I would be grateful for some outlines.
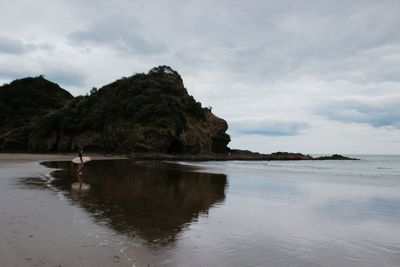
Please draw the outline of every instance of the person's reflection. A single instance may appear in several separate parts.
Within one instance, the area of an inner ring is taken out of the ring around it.
[[[83,180],[81,169],[83,168],[83,162],[81,167],[80,165],[77,175],[79,184],[79,190],[83,189],[82,188]]]
[[[90,189],[90,185],[85,183],[84,184],[83,173],[84,167],[84,163],[82,160],[78,165],[77,169],[77,173],[76,173],[78,180],[78,182],[72,184],[72,189],[80,191],[86,191]]]

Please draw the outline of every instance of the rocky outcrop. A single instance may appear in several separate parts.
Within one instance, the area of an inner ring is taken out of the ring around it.
[[[151,69],[147,74],[137,74],[127,78],[123,78],[105,86],[98,90],[94,88],[89,96],[80,96],[75,98],[66,94],[59,100],[62,91],[66,91],[52,83],[44,88],[35,86],[39,80],[41,84],[44,77],[24,79],[24,86],[17,87],[28,88],[35,87],[37,91],[41,93],[38,98],[29,100],[35,103],[43,98],[50,104],[51,108],[41,105],[37,107],[40,117],[27,117],[30,123],[21,124],[18,128],[11,127],[0,136],[1,150],[41,152],[71,152],[82,146],[86,151],[114,153],[153,153],[176,154],[227,154],[229,150],[228,145],[230,138],[226,132],[228,128],[226,121],[214,115],[210,109],[202,107],[187,91],[179,74],[166,65]],[[13,102],[17,97],[12,97],[0,101]],[[8,87],[15,91],[14,81]],[[47,96],[58,95],[53,99]],[[2,86],[0,93],[5,90]]]
[[[246,150],[233,149],[227,154],[188,154],[174,155],[159,153],[136,153],[128,155],[131,159],[142,160],[168,160],[175,161],[173,160],[188,161],[224,161],[235,160],[258,161],[287,161],[310,160],[358,160],[356,159],[350,158],[339,155],[313,158],[312,156],[299,153],[281,152],[277,152],[269,154],[263,154]]]
[[[335,155],[327,156],[322,156],[314,158],[314,160],[359,160],[357,159],[348,157],[337,154],[333,154]]]
[[[232,160],[314,160],[311,156],[298,153],[277,152],[270,154],[262,154],[245,150],[231,150],[228,146],[231,137],[226,133],[228,126],[226,121],[214,115],[209,108],[203,108],[187,91],[180,75],[168,66],[159,66],[151,70],[146,74],[137,74],[127,78],[122,78],[99,89],[93,88],[90,95],[74,97],[56,84],[47,80],[42,76],[17,80],[0,87],[0,151],[21,152],[72,152],[82,147],[86,152],[112,153],[125,154],[137,159]],[[351,159],[338,155],[327,157],[319,157],[315,160],[344,160]]]
[[[278,152],[277,152],[266,155],[268,156],[267,157],[267,160],[311,160],[314,158],[309,155],[306,155],[299,153]]]

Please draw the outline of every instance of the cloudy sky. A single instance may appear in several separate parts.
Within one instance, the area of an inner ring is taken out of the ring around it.
[[[109,0],[105,1],[59,0],[0,0],[0,84],[22,77],[43,74],[75,95],[85,94],[93,87],[99,87],[121,77],[147,71],[156,65],[169,65],[180,73],[189,92],[205,106],[212,106],[214,113],[228,121],[232,140],[231,147],[256,150],[261,152],[286,151],[310,153],[400,153],[400,0],[272,1],[165,0]]]

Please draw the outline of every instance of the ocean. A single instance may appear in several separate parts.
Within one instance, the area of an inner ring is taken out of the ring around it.
[[[82,264],[99,264],[126,266],[400,266],[400,156],[390,155],[350,155],[361,160],[353,161],[233,161],[211,162],[162,162],[119,160],[91,161],[79,173],[75,165],[68,161],[54,161],[41,163],[26,163],[0,169],[0,199],[8,199],[1,202],[1,218],[9,218],[0,222],[0,233],[16,244],[19,250],[27,254],[36,252],[23,237],[18,239],[6,223],[18,216],[18,209],[11,199],[20,197],[18,206],[33,205],[27,196],[36,200],[36,209],[47,206],[35,220],[39,228],[41,223],[47,227],[39,230],[31,226],[29,234],[39,238],[35,241],[40,247],[54,252],[47,255],[45,263]],[[6,252],[16,255],[4,242],[0,247],[0,263],[8,264],[13,262]],[[64,257],[56,247],[68,251],[68,245],[81,248],[70,252],[70,257]],[[40,259],[34,255],[30,255],[31,260],[19,262],[30,264]],[[29,226],[30,216],[27,211],[21,212]],[[18,225],[14,222],[13,227],[19,232]],[[65,230],[70,237],[65,242]],[[58,215],[64,219],[57,222]],[[54,229],[49,234],[46,229]],[[25,173],[29,169],[30,176]]]

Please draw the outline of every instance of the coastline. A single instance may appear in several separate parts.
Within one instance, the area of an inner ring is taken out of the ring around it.
[[[346,157],[341,155],[335,154],[328,156],[324,156],[314,157],[300,153],[280,152],[276,152],[269,154],[263,154],[246,150],[231,150],[231,153],[227,154],[198,154],[194,155],[190,154],[177,154],[175,155],[159,153],[137,153],[128,155],[127,157],[133,160],[158,160],[181,161],[195,162],[198,161],[295,161],[304,160],[308,161],[319,160],[358,160],[358,159]]]
[[[173,172],[171,176],[145,171],[130,171],[123,168],[110,168],[106,171],[92,172],[92,178],[99,181],[100,188],[113,188],[102,192],[115,192],[116,199],[128,188],[132,188],[127,195],[136,216],[141,209],[134,204],[158,203],[159,198],[129,198],[133,196],[147,196],[147,189],[154,189],[155,196],[164,196],[170,191],[172,199],[182,201],[180,197],[174,198],[177,187],[167,183],[158,183],[163,180],[185,182],[173,184],[186,187],[185,205],[202,200],[207,203],[213,195],[217,201],[215,205],[206,206],[204,215],[190,220],[190,228],[178,228],[181,233],[166,246],[159,242],[159,228],[148,232],[157,236],[156,243],[149,243],[139,235],[130,236],[107,223],[114,218],[124,218],[107,213],[107,206],[83,205],[88,195],[54,187],[45,182],[43,177],[54,170],[38,163],[47,160],[70,161],[76,154],[0,154],[0,216],[5,219],[0,221],[0,233],[4,241],[0,245],[0,266],[97,266],[101,265],[114,266],[186,266],[192,262],[207,266],[245,265],[254,259],[254,254],[248,251],[266,250],[280,260],[276,266],[297,265],[299,255],[305,255],[296,240],[311,240],[316,245],[309,248],[322,254],[308,254],[308,266],[331,266],[330,262],[352,266],[372,266],[384,262],[390,265],[399,258],[390,252],[374,254],[362,249],[362,244],[354,250],[344,251],[342,245],[343,232],[348,230],[348,214],[333,209],[333,215],[325,213],[326,205],[340,203],[340,208],[353,210],[359,218],[367,212],[368,218],[385,218],[382,230],[368,227],[347,233],[347,241],[354,240],[360,235],[368,237],[367,243],[371,244],[376,235],[383,240],[377,246],[387,246],[396,240],[391,231],[387,234],[393,225],[393,215],[397,214],[397,203],[382,214],[381,205],[387,203],[398,196],[397,183],[392,179],[399,176],[385,165],[370,166],[364,162],[287,162],[243,164],[239,162],[200,164],[208,169],[200,169],[204,176],[195,176],[192,185],[203,185],[203,190],[190,190],[189,176]],[[224,252],[227,237],[232,237],[231,221],[237,222],[234,229],[239,233],[230,243],[237,256],[213,258],[208,257],[196,258],[197,254],[209,255],[210,250]],[[326,226],[331,228],[335,227],[324,247],[320,247],[319,239],[315,239],[315,231],[325,238]],[[147,230],[148,222],[127,221],[139,229]],[[96,160],[128,157],[89,154]],[[377,206],[363,206],[364,201],[359,202],[360,198],[369,201],[370,197]],[[264,265],[271,259],[258,253],[260,264]],[[374,173],[385,174],[386,184],[376,179]],[[320,216],[310,221],[305,215],[309,211]],[[338,166],[339,174],[329,169],[318,167],[328,166]],[[279,249],[283,242],[295,255]],[[347,257],[355,254],[359,260],[351,263]],[[348,196],[356,200],[357,206],[345,201]],[[221,173],[219,177],[207,177],[207,172]],[[335,262],[325,251],[334,251]],[[117,184],[111,185],[105,178],[117,180]],[[138,178],[138,184],[129,182],[131,177]],[[353,189],[355,185],[366,189],[362,192]],[[243,244],[243,240],[251,240],[242,248],[236,244]],[[362,172],[357,168],[361,165],[369,167]],[[121,202],[111,202],[110,207],[119,206]],[[355,227],[361,223],[357,220],[350,220]],[[252,222],[240,220],[244,217],[253,218]],[[70,166],[70,162],[61,162],[61,166]],[[113,178],[125,176],[125,182]],[[258,236],[249,235],[254,228]],[[299,222],[308,228],[297,228]],[[105,171],[103,162],[96,162]],[[121,161],[126,167],[131,162]],[[315,205],[324,208],[315,211]],[[226,183],[214,183],[221,179]],[[304,164],[312,167],[305,170]],[[249,204],[253,204],[254,209],[249,209]],[[99,211],[106,212],[103,218]],[[167,198],[162,201],[175,202]],[[144,205],[144,211],[148,211],[148,206]],[[312,205],[304,206],[309,200]],[[89,184],[95,188],[93,180]],[[87,204],[97,204],[91,200]],[[150,170],[158,169],[151,165]],[[283,208],[290,211],[282,213]],[[165,217],[161,215],[160,224]],[[332,193],[332,187],[338,188]],[[299,197],[306,201],[297,201]],[[363,172],[366,176],[359,177]],[[269,212],[264,214],[266,207]],[[138,162],[132,165],[142,165]],[[283,169],[278,166],[288,167]]]
[[[7,161],[7,163],[14,163],[31,162],[54,161],[69,161],[78,156],[76,153],[56,153],[52,154],[44,153],[46,154],[34,153],[0,153],[0,161]],[[121,155],[108,155],[93,153],[89,153],[84,156],[89,156],[93,160],[121,159],[127,159],[128,157]]]
[[[85,156],[91,157],[92,160],[126,159],[136,160],[173,161],[186,161],[190,162],[205,161],[288,161],[311,160],[359,160],[354,158],[351,158],[336,154],[329,156],[324,156],[314,157],[300,153],[276,152],[269,154],[264,154],[243,150],[232,150],[232,153],[226,154],[176,154],[154,153],[133,153],[125,155],[119,154],[85,153]],[[34,161],[38,162],[47,161],[70,161],[78,155],[75,153],[56,153],[52,154],[46,153],[0,153],[0,160],[20,162]]]
[[[100,244],[102,240],[95,237],[102,231],[106,233],[107,229],[98,224],[77,206],[73,205],[64,199],[62,192],[51,187],[48,183],[48,174],[54,170],[39,163],[45,161],[70,161],[76,154],[10,154],[0,153],[0,218],[0,234],[2,238],[0,245],[0,266],[97,266],[101,265],[114,266],[132,266],[132,262],[128,261],[125,254],[119,252],[119,248],[115,246],[108,249]],[[96,160],[124,158],[119,156],[109,156],[89,154]],[[103,236],[111,236],[115,233],[109,232]]]

